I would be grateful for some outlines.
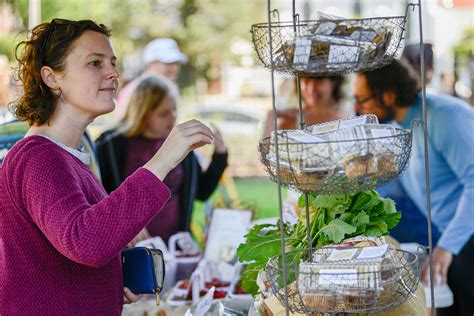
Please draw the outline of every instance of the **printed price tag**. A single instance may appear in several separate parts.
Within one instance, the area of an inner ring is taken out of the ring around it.
[[[320,269],[319,272],[319,285],[357,285],[357,281],[358,277],[356,269]]]
[[[372,128],[371,133],[373,137],[373,138],[384,137],[388,137],[392,136],[392,131],[388,129],[373,129]]]
[[[331,66],[331,68],[344,68],[348,66],[344,63],[350,63],[357,62],[359,57],[360,49],[359,47],[355,46],[331,45],[330,47],[328,61],[328,67]]]
[[[204,279],[202,274],[199,270],[195,270],[197,271],[194,271],[190,278],[192,297],[193,302],[197,302],[199,300],[200,294],[200,289],[205,287],[204,286]]]
[[[194,241],[189,233],[185,234],[183,234],[176,242],[177,244],[180,248],[183,254],[195,254],[199,253],[199,247],[195,241]]]
[[[293,60],[293,64],[307,64],[309,60],[312,44],[311,40],[307,39],[297,38],[295,41],[295,51]]]
[[[340,128],[346,128],[355,126],[360,125],[366,124],[367,120],[367,117],[365,116],[361,116],[353,119],[342,120],[340,123],[339,129]]]
[[[329,256],[328,255],[327,261],[332,261],[349,260],[353,258],[356,253],[358,249],[356,248],[352,248],[348,249],[344,249],[338,250],[340,249],[334,249]]]
[[[207,294],[200,299],[196,304],[193,315],[197,316],[201,316],[208,312],[212,304],[214,295],[215,287],[212,287],[207,293]]]
[[[312,132],[314,134],[318,134],[330,132],[338,130],[338,122],[332,122],[334,123],[330,123],[319,125],[317,125],[313,127]]]
[[[384,246],[368,247],[364,247],[358,256],[357,259],[370,259],[379,258],[383,256],[387,251],[388,249],[388,245],[382,245]]]
[[[294,131],[288,132],[287,137],[292,140],[301,143],[311,143],[326,142],[328,141],[324,139],[303,131],[297,130],[298,131]]]

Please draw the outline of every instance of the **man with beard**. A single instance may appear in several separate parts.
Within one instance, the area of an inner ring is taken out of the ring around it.
[[[454,295],[454,305],[437,315],[449,315],[472,315],[474,311],[474,242],[474,136],[473,132],[474,111],[470,105],[459,99],[443,95],[427,95],[426,100],[427,112],[429,169],[431,181],[431,205],[432,223],[441,231],[441,236],[433,252],[433,263],[435,279],[441,274],[443,284],[447,282]],[[367,72],[361,72],[356,75],[353,88],[356,108],[363,114],[371,113],[377,115],[380,122],[391,122],[409,130],[412,120],[423,120],[422,99],[418,82],[408,66],[395,60],[391,64],[379,69]],[[423,133],[421,127],[413,129],[413,142],[410,163],[407,169],[400,177],[400,183],[409,196],[423,213],[427,215]],[[425,260],[422,276],[425,285],[429,279],[429,268]]]

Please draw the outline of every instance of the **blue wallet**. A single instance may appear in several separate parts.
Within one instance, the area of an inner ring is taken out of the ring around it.
[[[158,249],[151,249],[143,247],[136,247],[126,249],[121,252],[124,286],[128,288],[135,294],[157,294],[157,304],[159,304],[159,295],[163,286],[165,274],[165,266],[162,252]]]

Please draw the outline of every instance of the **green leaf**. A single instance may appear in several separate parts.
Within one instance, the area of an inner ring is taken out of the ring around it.
[[[305,200],[305,193],[301,194],[298,200],[298,206],[301,208],[305,208],[306,205]],[[315,196],[311,194],[308,194],[308,205],[313,205],[314,203]]]
[[[385,213],[384,205],[383,202],[379,201],[376,205],[369,209],[367,209],[367,213],[371,218],[384,215]]]
[[[380,202],[380,197],[378,193],[374,190],[367,190],[369,191],[365,191],[358,193],[356,199],[351,208],[352,211],[370,210],[372,208]]]
[[[340,215],[339,219],[342,220],[347,223],[351,224],[353,220],[354,216],[354,214],[350,212],[346,212]]]
[[[366,223],[367,225],[370,221],[370,220],[369,216],[366,213],[365,211],[362,211],[359,213],[354,217],[353,218],[351,224],[356,227],[356,234],[362,234],[366,229]]]
[[[401,212],[396,212],[394,213],[387,214],[384,216],[384,220],[388,227],[388,229],[391,229],[397,226],[400,221],[402,215]]]
[[[327,235],[332,242],[339,243],[343,240],[345,235],[348,234],[348,235],[353,233],[356,231],[356,227],[353,226],[343,221],[338,219],[333,219],[327,226],[323,227],[320,231]]]
[[[247,265],[241,276],[241,285],[243,290],[248,293],[253,295],[254,296],[256,295],[259,289],[258,285],[256,283],[257,277],[260,270],[264,269],[266,263],[252,263],[248,265]]]
[[[395,203],[392,199],[388,198],[380,198],[380,199],[383,203],[384,209],[386,214],[396,213],[397,212]]]
[[[237,254],[241,262],[250,262],[254,261],[259,262],[266,262],[269,258],[273,256],[281,253],[281,239],[279,234],[273,234],[271,235],[260,236],[259,238],[254,237],[254,236],[247,240],[247,242],[243,244],[240,244],[237,250]]]
[[[369,226],[365,231],[364,235],[368,236],[379,237],[385,235],[385,233],[377,226]]]
[[[314,203],[316,207],[322,208],[326,208],[336,212],[342,212],[348,209],[352,202],[352,195],[348,194],[331,194],[329,195],[319,195],[315,198]]]

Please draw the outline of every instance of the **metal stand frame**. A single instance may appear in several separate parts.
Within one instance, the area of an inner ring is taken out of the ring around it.
[[[432,254],[433,250],[432,237],[430,186],[428,146],[427,114],[426,101],[426,88],[425,67],[423,37],[421,0],[416,3],[408,4],[414,10],[414,6],[418,6],[420,42],[420,57],[422,89],[423,126],[426,182],[426,196],[427,218],[429,246],[428,244],[430,275],[430,284],[432,315],[435,309],[433,260]],[[271,10],[271,0],[267,0],[267,8],[269,43],[271,66],[271,81],[272,101],[274,132],[277,133],[277,115],[275,95],[274,63],[272,41],[272,32],[271,27],[272,19],[272,15],[278,15],[278,10]],[[278,193],[279,216],[280,222],[280,234],[284,237],[284,226],[282,210],[282,201],[278,138],[277,136],[275,140]],[[282,268],[284,276],[285,302],[286,315],[289,316],[288,299],[288,281],[287,266],[285,252],[285,240],[281,237],[282,259]],[[300,118],[300,128],[304,130],[305,124],[302,110],[301,91],[300,76],[296,73],[299,112]],[[292,5],[293,27],[296,34],[297,30],[297,24],[299,20],[299,16],[296,12],[295,0],[292,0]],[[308,193],[305,193],[306,215],[306,223],[308,228],[310,223],[309,212]],[[308,247],[311,255],[313,250],[311,240],[310,229],[307,229],[307,237]]]

